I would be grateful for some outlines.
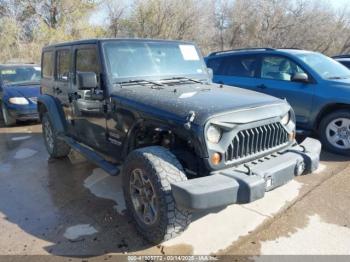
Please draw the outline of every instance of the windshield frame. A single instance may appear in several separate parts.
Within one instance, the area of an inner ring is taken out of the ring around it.
[[[21,65],[1,65],[0,68],[0,83],[3,85],[10,86],[32,84],[39,84],[41,79],[41,68],[39,65],[33,64],[25,64]],[[39,71],[39,79],[37,80],[29,80],[13,82],[8,82],[4,81],[2,73],[3,70],[15,70],[19,68],[33,68],[33,70],[38,71]],[[40,68],[40,70],[36,70],[35,68]]]
[[[131,81],[136,80],[141,80],[158,81],[175,77],[185,77],[194,79],[199,80],[203,80],[207,81],[211,78],[208,73],[207,68],[202,55],[196,44],[189,42],[183,41],[161,40],[154,40],[132,39],[110,39],[108,40],[101,41],[100,46],[100,51],[102,54],[102,62],[106,76],[111,83],[118,83]],[[108,59],[104,45],[112,42],[123,42],[138,43],[136,42],[143,43],[155,43],[162,44],[160,43],[168,44],[166,43],[177,44],[193,45],[198,53],[199,59],[204,71],[203,73],[193,74],[178,74],[164,75],[154,76],[156,75],[148,76],[142,76],[122,77],[116,78],[111,75],[110,69],[110,65],[108,65]]]
[[[337,61],[327,56],[317,52],[302,52],[304,53],[299,53],[295,54],[298,60],[312,70],[320,79],[327,80],[337,80],[346,79],[350,78],[350,69],[343,65]],[[316,69],[316,67],[311,64],[310,64],[303,59],[304,56],[317,56],[324,60],[329,62],[329,66],[335,66],[331,64],[334,60],[334,64],[335,64],[341,68],[345,69],[349,71],[349,73],[345,75],[334,75],[326,76]]]

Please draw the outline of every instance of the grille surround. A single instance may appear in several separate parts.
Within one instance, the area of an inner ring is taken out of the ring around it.
[[[242,160],[249,159],[253,158],[255,156],[259,156],[270,152],[283,147],[289,144],[289,136],[287,131],[280,122],[273,122],[255,127],[243,129],[238,131],[227,148],[225,154],[225,164],[232,164],[236,162],[241,162]]]

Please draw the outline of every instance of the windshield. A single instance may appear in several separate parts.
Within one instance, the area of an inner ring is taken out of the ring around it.
[[[333,59],[321,54],[315,53],[305,53],[296,55],[314,70],[323,78],[328,79],[339,79],[346,78],[350,77],[350,70],[341,64],[334,60]]]
[[[140,79],[147,78],[160,79],[171,76],[191,75],[192,77],[197,76],[202,79],[205,73],[206,75],[205,66],[195,46],[190,44],[186,44],[166,42],[148,42],[126,41],[121,41],[117,42],[105,42],[103,46],[104,50],[107,69],[112,78],[116,81],[119,79],[126,78]]]
[[[7,84],[16,84],[30,82],[39,82],[40,80],[41,72],[40,67],[32,66],[16,66],[12,67],[8,67],[0,69],[0,71],[1,77],[3,82]]]

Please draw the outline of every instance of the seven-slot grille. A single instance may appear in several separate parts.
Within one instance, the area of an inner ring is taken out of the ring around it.
[[[258,153],[280,146],[288,142],[289,140],[287,131],[283,128],[282,124],[278,122],[279,123],[273,123],[249,129],[239,131],[233,139],[226,152],[225,158],[226,162],[235,161],[249,156]]]

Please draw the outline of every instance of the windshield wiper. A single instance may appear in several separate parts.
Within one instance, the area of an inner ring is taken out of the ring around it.
[[[342,79],[346,79],[350,77],[348,76],[342,76],[344,77],[338,76],[334,76],[332,77],[328,77],[328,79],[335,79],[333,80]]]
[[[157,86],[159,88],[161,88],[163,85],[159,83],[152,81],[141,79],[136,79],[138,80],[133,80],[118,82],[114,83],[120,85],[122,87],[136,85],[144,85],[142,86],[148,85],[152,85],[152,87]]]
[[[162,81],[166,81],[165,82],[169,81],[169,82],[173,81],[184,82],[191,82],[203,84],[203,81],[190,78],[186,77],[174,77],[170,78],[160,80]]]

